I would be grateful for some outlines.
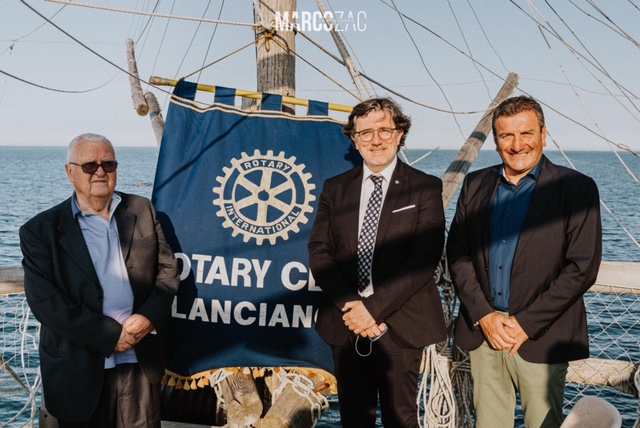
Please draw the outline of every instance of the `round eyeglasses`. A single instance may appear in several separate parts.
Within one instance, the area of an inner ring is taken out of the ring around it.
[[[397,129],[395,128],[382,128],[378,129],[368,129],[361,131],[352,133],[355,135],[363,142],[370,142],[374,139],[374,134],[377,133],[379,138],[384,141],[390,140],[394,134]]]
[[[105,173],[112,173],[116,171],[118,165],[118,161],[106,161],[99,163],[92,161],[93,162],[88,162],[81,164],[70,162],[68,163],[73,165],[80,166],[83,172],[87,174],[93,174],[97,171],[99,167],[102,167]]]

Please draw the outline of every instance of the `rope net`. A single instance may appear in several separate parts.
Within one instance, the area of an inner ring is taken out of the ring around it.
[[[23,294],[0,295],[0,353],[0,427],[8,427],[35,426],[40,397],[40,385],[38,349],[38,325],[31,313]]]
[[[564,412],[565,417],[580,399],[585,396],[594,396],[609,402],[620,412],[624,427],[640,428],[637,421],[640,412],[638,406],[638,392],[634,379],[640,357],[640,295],[635,291],[628,288],[610,286],[601,292],[589,292],[584,295],[590,339],[590,358],[570,363],[565,391]],[[425,416],[421,422],[423,427],[473,427],[473,384],[471,376],[470,363],[467,353],[451,346],[452,340],[439,354],[449,357],[449,374],[457,406],[455,422],[446,425],[430,423],[427,417],[429,409],[424,409]],[[453,318],[457,315],[455,294],[448,272],[441,269],[440,282],[446,318],[451,339]],[[520,405],[516,409],[516,427],[524,426]]]
[[[571,363],[565,393],[565,416],[583,396],[592,396],[602,398],[617,408],[622,417],[624,427],[637,427],[638,409],[637,389],[634,382],[640,350],[640,296],[627,288],[608,287],[607,292],[590,292],[585,295],[590,336],[591,359]],[[0,295],[0,330],[0,427],[37,426],[40,397],[40,384],[38,356],[38,325],[31,313],[23,294]],[[450,340],[446,343],[426,348],[423,363],[423,373],[417,400],[420,410],[421,427],[473,427],[472,384],[468,354],[452,346]],[[457,301],[447,270],[440,267],[438,275],[450,338],[457,307]],[[321,410],[326,410],[326,403],[320,400],[322,409],[314,409],[314,422],[322,426]],[[196,381],[184,383],[179,379],[180,383],[197,389],[213,386],[222,379],[196,386]],[[520,408],[516,412],[516,426],[523,426]]]

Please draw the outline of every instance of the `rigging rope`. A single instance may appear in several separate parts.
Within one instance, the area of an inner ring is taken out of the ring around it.
[[[630,94],[636,99],[640,98],[633,93],[633,92],[611,77],[605,69],[603,69],[601,65],[593,62],[575,49],[561,37],[553,27],[548,28],[542,24],[518,5],[512,0],[509,1],[519,10],[523,13],[537,25],[551,34],[569,50],[586,61],[592,66],[610,79],[621,90],[623,94],[626,93]]]
[[[640,185],[640,182],[627,165],[616,150],[614,150],[612,144],[608,138],[606,138],[604,131],[597,122],[584,102],[578,91],[576,89],[572,81],[569,77],[546,36],[542,30],[539,23],[538,25],[538,29],[547,46],[557,63],[575,95],[583,107],[583,108],[599,131],[601,136],[608,142],[609,146],[619,161],[625,168],[631,177]],[[604,88],[608,90],[607,86],[593,75],[593,76]],[[584,66],[578,57],[575,58]],[[564,24],[564,20],[556,14],[560,20],[561,19]],[[617,100],[617,99],[610,91],[609,93]],[[544,21],[548,23],[548,21],[543,17]],[[629,111],[630,114],[634,117],[633,113]],[[569,27],[565,22],[565,26]],[[586,66],[585,69],[589,70]]]
[[[55,3],[92,8],[117,12],[172,19],[178,19],[211,23],[218,23],[232,25],[255,27],[255,24],[251,24],[228,21],[198,19],[186,17],[154,13],[144,12],[76,3],[65,0],[46,0]],[[363,73],[359,73],[362,77],[392,94],[413,104],[433,110],[445,113],[458,114],[473,114],[484,113],[485,110],[461,112],[442,109],[421,103],[395,91]],[[55,24],[32,7],[23,0],[19,0],[43,19],[48,22],[57,29],[80,45],[119,70],[130,76],[140,80],[142,83],[149,84],[149,82],[137,76],[132,76],[128,71],[117,65],[83,43]],[[315,69],[320,72],[320,70],[309,62],[296,53],[297,56]],[[502,80],[504,79],[492,72],[487,67],[481,66]],[[199,69],[200,71],[218,62],[217,61]],[[346,89],[333,80],[332,81],[342,89]],[[197,72],[197,71],[188,75],[189,77]],[[264,29],[269,27],[263,25]],[[407,16],[402,14],[405,18]],[[323,73],[327,78],[327,75]]]
[[[32,11],[46,21],[55,28],[71,39],[75,42],[101,59],[111,65],[118,70],[124,73],[129,76],[139,80],[144,83],[149,84],[149,82],[136,76],[132,75],[129,71],[124,69],[110,60],[89,47],[60,27],[48,18],[43,15],[24,0],[20,0],[21,4],[22,3]]]
[[[202,67],[206,64],[206,60],[209,54],[216,34],[219,27],[219,25],[215,23],[215,26],[205,53],[203,58]],[[225,0],[222,0],[218,14],[218,19],[220,19],[223,10],[225,5]],[[199,80],[200,76],[199,75],[197,82],[199,82]]]
[[[257,18],[257,25],[262,27],[268,32],[272,32],[273,28],[270,23],[265,20],[263,16],[262,12],[260,8],[260,0],[253,0],[253,8]],[[265,3],[263,3],[265,7],[275,14],[275,12],[270,6]]]
[[[107,85],[117,77],[117,74],[103,84],[91,89],[83,90],[65,90],[53,88],[41,85],[16,76],[0,69],[0,73],[19,81],[32,86],[42,89],[54,92],[76,94],[92,92],[101,88]],[[28,33],[13,40],[12,45],[8,49],[13,50],[15,46],[15,42],[25,38],[36,32],[47,24],[53,18],[66,8],[65,4],[61,8],[48,18],[40,25]],[[4,94],[4,87],[3,92]]]
[[[467,4],[468,4],[479,27],[484,37],[491,49],[495,54],[502,65],[504,69],[504,71],[508,73],[509,71],[504,62],[502,58],[493,45],[490,40],[485,31],[481,21],[472,5],[471,1],[467,0]]]
[[[576,39],[580,45],[589,55],[598,66],[602,73],[614,83],[614,85],[620,89],[625,98],[639,111],[640,111],[633,101],[626,93],[623,87],[608,73],[604,67],[591,52],[566,22],[555,10],[546,0],[544,0],[558,18]],[[604,84],[595,75],[591,70],[583,64],[581,59],[577,55],[577,50],[570,48],[570,51],[587,71],[604,87]],[[557,34],[558,39],[567,46],[569,45],[560,37],[558,32],[554,28],[553,32]],[[626,109],[626,107],[620,103],[616,96],[612,92],[608,91],[612,96],[617,101]],[[553,28],[545,18],[545,21],[552,30]],[[629,111],[629,112],[638,122],[638,118]],[[539,24],[538,25],[539,31],[541,31]],[[538,12],[541,17],[542,15]]]
[[[110,79],[106,82],[94,88],[85,90],[65,90],[48,87],[38,84],[16,76],[0,69],[0,73],[14,79],[29,85],[42,89],[55,92],[77,94],[91,92],[99,89],[107,85],[117,77],[117,74]]]
[[[184,80],[194,75],[195,74],[200,72],[211,66],[216,64],[251,46],[258,42],[256,41],[251,41],[251,42],[222,57],[219,58],[211,63],[210,63],[203,67],[187,75],[183,76],[180,80]]]
[[[211,4],[211,0],[208,0],[207,6],[202,14],[202,18],[198,22],[197,26],[186,49],[185,50],[181,61],[177,68],[177,72],[181,69],[186,59],[198,33],[202,24],[204,17],[208,9]],[[218,23],[215,23],[214,34],[218,26]],[[206,60],[206,52],[204,57],[203,64]],[[211,44],[211,39],[210,42]]]
[[[33,30],[26,34],[15,39],[13,39],[14,42],[25,38],[36,32],[47,24],[47,22],[44,22]],[[52,19],[56,16],[63,10],[67,7],[64,4],[59,10],[49,17],[49,19]]]
[[[609,214],[612,218],[620,227],[624,232],[636,246],[640,249],[640,244],[629,231],[622,223],[613,213],[602,199],[599,199],[600,203],[603,207]],[[574,170],[578,170],[573,163],[555,140],[551,136],[547,130],[548,136],[561,153],[565,159]],[[635,176],[627,169],[635,180]],[[627,165],[623,163],[625,167]]]
[[[451,3],[451,0],[447,0],[447,3],[452,14],[454,18],[455,23],[462,38],[467,50],[472,57],[474,56],[471,47],[468,42],[462,27],[453,7]],[[493,98],[491,94],[490,90],[484,77],[481,71],[475,62],[472,63],[478,73],[480,77],[487,92],[487,94],[490,100]]]
[[[608,24],[602,21],[588,13],[575,4],[574,0],[570,0],[571,5],[572,4],[579,10],[589,17],[609,28],[616,33],[622,37],[625,38],[631,42],[636,45],[636,47],[640,48],[640,44],[631,36],[627,33],[604,13],[592,0],[587,0],[587,4],[588,3],[596,10],[608,21],[612,24],[615,28]]]
[[[351,45],[346,37],[344,37],[344,41],[345,43],[348,47],[351,53],[351,56],[356,59],[355,60],[359,68],[359,70],[364,70],[364,67],[361,61],[360,61],[356,51]],[[332,12],[336,16],[335,10],[331,4],[329,0],[327,0],[327,4],[328,4]],[[371,87],[366,87],[370,90],[373,91],[377,97],[377,93],[375,92],[375,88]],[[362,72],[358,71],[358,74],[360,78],[362,78],[361,73]],[[365,82],[363,80],[362,85],[366,86]]]
[[[342,85],[330,76],[319,69],[319,68],[303,57],[296,51],[291,51],[295,56],[304,62],[329,80],[348,94],[354,97],[357,101],[361,101],[359,97],[351,91]],[[271,38],[271,41],[275,43],[283,49],[288,50],[286,46],[281,42],[275,38]]]
[[[132,10],[85,4],[74,2],[67,0],[45,0],[49,2],[62,4],[66,5],[77,6],[108,11],[154,17],[161,18],[182,20],[209,23],[221,24],[250,27],[254,27],[254,23],[246,23],[230,21],[226,21],[203,19],[167,14],[162,14],[151,12],[144,12]]]
[[[435,32],[399,10],[396,7],[389,4],[384,0],[379,0],[382,4],[388,7],[400,15],[405,19],[417,25],[437,38],[447,45],[479,66],[503,82],[507,80],[477,60],[472,56],[462,50]],[[429,108],[446,113],[459,114],[472,114],[485,113],[486,110],[467,112],[455,112],[437,109],[425,105],[417,104]],[[379,83],[374,81],[366,76],[364,77],[379,85]],[[388,90],[386,87],[382,86],[381,87]],[[406,99],[412,103],[414,101]]]
[[[401,22],[414,47],[417,52],[423,66],[429,76],[439,89],[444,99],[451,110],[453,110],[453,107],[450,101],[445,92],[440,84],[435,78],[427,66],[421,53],[413,37],[409,31],[404,20],[402,15],[398,13]],[[453,119],[457,126],[461,136],[464,138],[464,135],[462,135],[462,129],[456,115],[453,115]],[[394,0],[390,0],[396,10],[397,10]]]
[[[316,0],[318,7],[330,29],[330,33],[339,52],[345,63],[345,67],[346,67],[353,84],[359,96],[358,98],[363,101],[372,97],[371,92],[362,77],[346,47],[342,37],[338,32],[336,28],[330,20],[323,5],[321,0]]]
[[[369,76],[359,70],[358,74],[365,79],[392,94],[413,104],[429,109],[440,112],[454,114],[474,114],[485,113],[487,110],[473,111],[455,111],[442,109],[425,104],[417,101],[392,89]],[[301,35],[341,65],[346,67],[345,61],[340,59],[328,51],[308,36],[302,31],[298,31],[295,33]],[[302,57],[296,52],[295,55],[324,76],[330,79],[335,84],[360,101],[360,97],[356,96],[332,79],[318,68]],[[504,82],[504,78],[492,72],[487,67],[483,67]],[[405,18],[410,19],[396,9],[395,10]],[[381,0],[384,5],[390,6]]]
[[[468,54],[457,47],[436,33],[419,22],[409,17],[397,9],[390,5],[384,0],[380,0],[381,3],[400,14],[408,20],[414,23],[433,35],[446,44],[461,54],[477,64],[501,80],[506,80]],[[622,150],[628,151],[638,158],[640,155],[632,150],[627,145],[616,143],[599,134],[585,125],[570,117],[549,105],[538,100],[543,105],[569,121],[575,124],[598,137],[614,145]],[[381,85],[380,86],[397,96],[413,103],[413,101]],[[535,21],[529,14],[511,0],[514,5],[529,18]],[[618,86],[625,91],[633,95],[633,93],[622,85]],[[363,76],[374,83],[380,84],[364,74]],[[553,34],[553,32],[543,26],[541,27]],[[532,95],[520,89],[525,95]],[[600,70],[605,76],[607,72]],[[564,44],[570,49],[572,49],[568,44]],[[456,112],[450,112],[448,113],[463,114]],[[424,107],[430,108],[428,105]],[[580,55],[577,51],[576,54]],[[589,60],[585,58],[589,63]]]
[[[140,41],[147,30],[150,26],[152,21],[152,17],[149,17],[146,22],[141,31],[137,39],[135,44],[137,45],[139,41]],[[159,7],[160,1],[161,0],[156,0],[156,2],[153,8],[154,12]]]

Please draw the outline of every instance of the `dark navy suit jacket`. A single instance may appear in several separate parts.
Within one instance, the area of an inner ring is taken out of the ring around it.
[[[372,272],[375,293],[364,300],[364,304],[377,323],[385,322],[389,328],[388,333],[399,347],[418,348],[445,340],[446,334],[441,300],[433,274],[443,254],[445,223],[442,202],[442,180],[410,167],[398,160],[390,182],[381,211],[375,244]],[[358,220],[363,170],[361,166],[326,181],[320,197],[317,215],[309,241],[310,267],[317,284],[326,296],[325,303],[319,310],[316,326],[318,333],[330,345],[341,346],[353,333],[344,325],[341,309],[346,302],[364,299],[357,293],[357,260]]]
[[[574,170],[556,165],[543,156],[543,164],[518,243],[512,270],[509,309],[531,340],[526,341],[518,351],[525,360],[535,363],[560,363],[589,357],[586,313],[582,296],[595,282],[602,256],[602,232],[598,188],[592,179]],[[470,174],[465,178],[447,242],[447,252],[450,272],[460,303],[460,313],[455,323],[454,342],[467,352],[482,345],[485,336],[474,324],[487,314],[494,311],[489,280],[489,226],[492,202],[499,183],[500,164]]]
[[[82,422],[88,419],[95,409],[99,399],[104,371],[104,359],[112,354],[121,333],[122,325],[102,313],[103,292],[94,269],[79,223],[73,216],[70,198],[60,204],[37,215],[20,228],[20,240],[23,257],[25,293],[32,312],[41,324],[40,341],[40,362],[44,396],[48,412],[57,418],[69,422]],[[134,313],[144,315],[152,322],[158,333],[149,335],[135,347],[136,356],[145,375],[151,383],[160,382],[164,373],[161,341],[162,327],[169,314],[173,297],[177,291],[179,283],[176,260],[166,241],[151,202],[147,198],[121,193],[122,199],[114,214],[117,224],[122,250],[134,297]]]

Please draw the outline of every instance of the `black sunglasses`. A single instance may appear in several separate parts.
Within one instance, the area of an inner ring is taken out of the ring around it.
[[[99,167],[102,167],[105,173],[112,173],[116,171],[118,165],[118,161],[105,161],[100,164],[94,161],[88,162],[81,164],[70,162],[68,163],[73,165],[80,166],[83,172],[87,174],[93,174],[97,171]]]

